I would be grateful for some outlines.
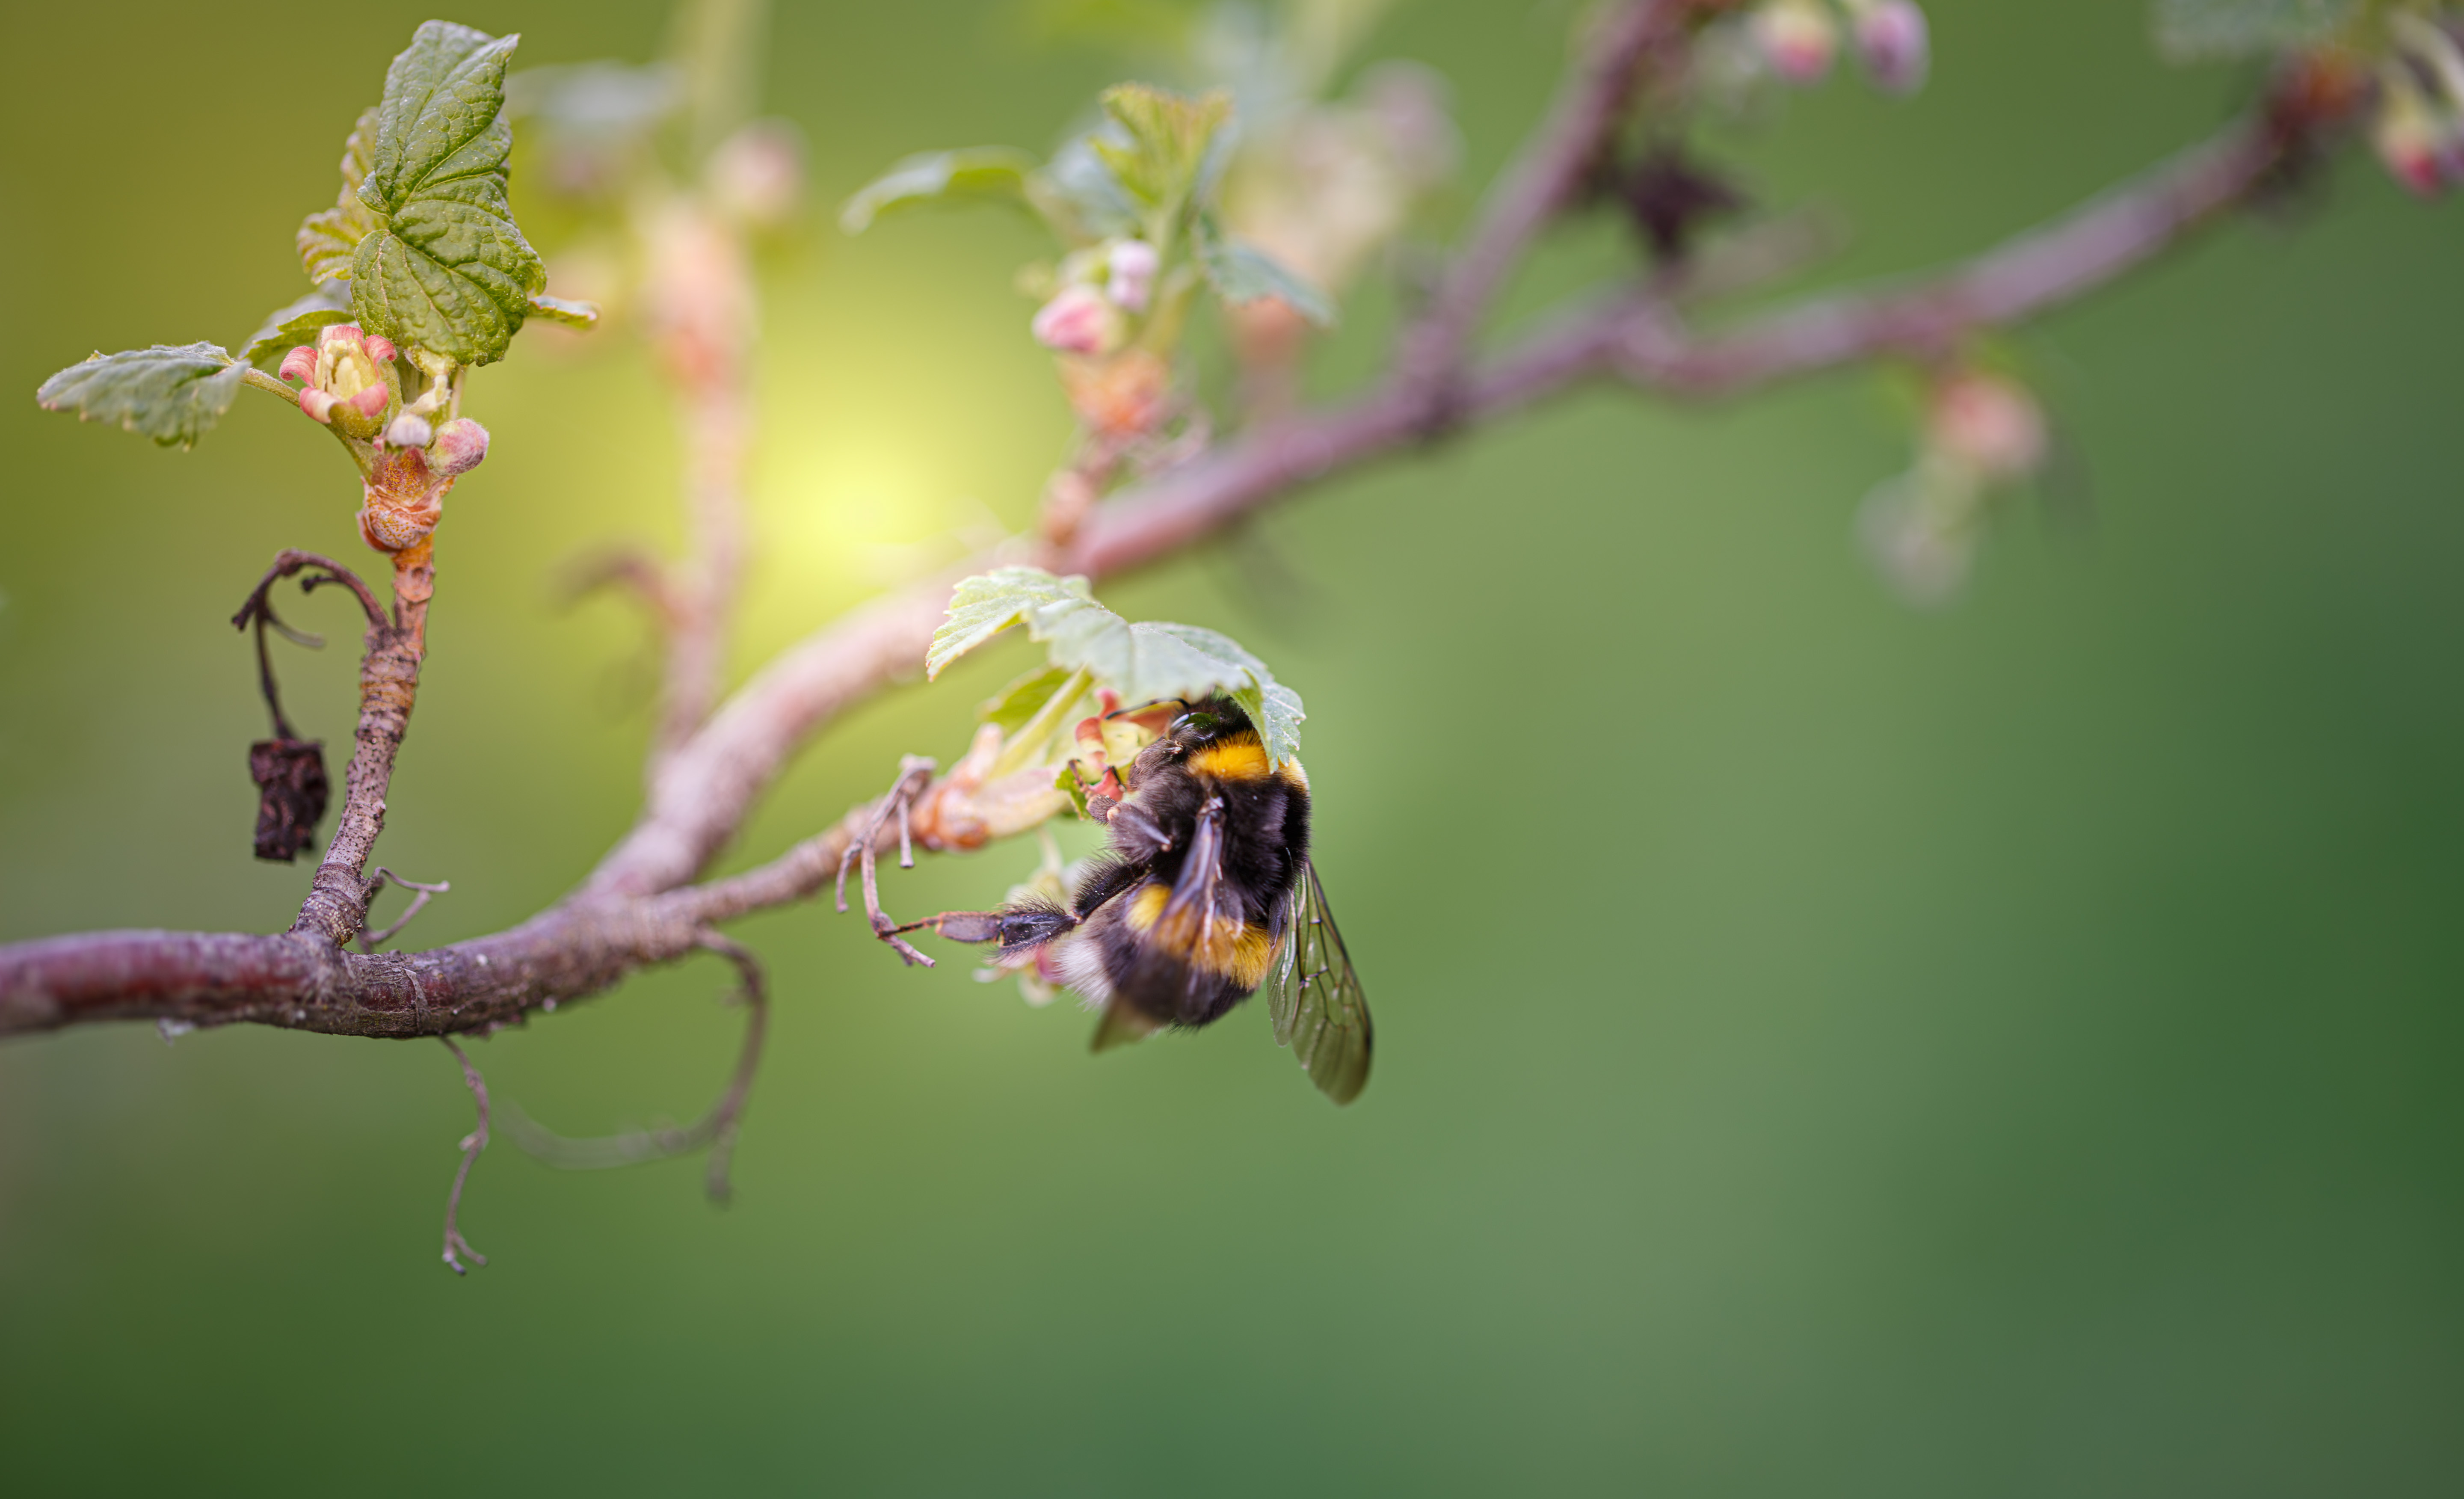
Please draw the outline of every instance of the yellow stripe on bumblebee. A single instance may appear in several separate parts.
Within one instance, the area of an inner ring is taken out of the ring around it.
[[[1253,990],[1263,981],[1279,954],[1282,942],[1265,928],[1252,923],[1219,918],[1208,932],[1199,913],[1187,911],[1158,925],[1171,893],[1166,885],[1151,882],[1135,892],[1125,914],[1126,924],[1156,946],[1205,973],[1226,978],[1243,990]]]
[[[1243,732],[1226,736],[1194,752],[1188,759],[1188,768],[1194,774],[1221,781],[1243,782],[1261,782],[1267,779],[1271,769],[1265,750],[1255,733]]]

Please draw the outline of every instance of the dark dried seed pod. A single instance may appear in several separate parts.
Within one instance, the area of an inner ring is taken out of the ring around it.
[[[1730,184],[1696,165],[1675,146],[1654,146],[1630,170],[1619,189],[1625,210],[1661,264],[1682,263],[1705,223],[1733,214],[1747,206],[1747,198]]]
[[[321,741],[277,738],[253,743],[250,753],[251,776],[261,791],[254,839],[254,855],[264,861],[290,862],[312,841],[328,801],[329,784],[322,760]]]

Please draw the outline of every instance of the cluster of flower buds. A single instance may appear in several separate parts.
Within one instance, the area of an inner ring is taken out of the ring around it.
[[[1892,94],[1911,93],[1923,84],[1929,63],[1929,35],[1925,13],[1914,0],[1764,0],[1749,16],[1749,31],[1762,62],[1782,80],[1804,87],[1821,81],[1831,72],[1840,44],[1843,15],[1846,33],[1869,79],[1879,88]]]
[[[441,501],[457,477],[477,466],[486,456],[490,436],[479,423],[465,417],[433,424],[413,410],[405,412],[387,428],[385,447],[367,473],[359,521],[363,540],[372,548],[398,555],[417,547],[430,536],[441,515]],[[425,435],[425,443],[408,440]]]
[[[455,479],[484,460],[490,439],[484,428],[469,418],[435,419],[450,400],[449,366],[433,368],[430,389],[405,405],[396,346],[388,339],[365,334],[354,324],[333,324],[320,330],[316,345],[293,347],[278,368],[281,379],[301,384],[298,398],[302,411],[346,440],[363,467],[364,502],[359,518],[363,539],[374,549],[399,555],[416,548],[429,538],[441,515],[441,500]]]
[[[1931,389],[1917,463],[1908,471],[1880,485],[1866,499],[1859,519],[1860,534],[1878,568],[1902,596],[1914,604],[1936,605],[1956,594],[1970,571],[1994,493],[2033,477],[2043,469],[2051,447],[2045,413],[2031,393],[2010,379],[1968,369],[1941,379]]]
[[[356,324],[332,324],[319,331],[318,343],[291,348],[278,369],[280,379],[299,384],[298,402],[303,413],[347,437],[380,449],[426,449],[424,471],[442,477],[453,477],[478,464],[488,443],[484,430],[468,418],[436,424],[430,415],[445,400],[440,388],[404,407],[395,344],[382,336],[364,334]]]
[[[2407,11],[2390,15],[2387,26],[2396,45],[2381,69],[2373,143],[2386,168],[2396,181],[2420,197],[2432,197],[2464,180],[2464,55],[2453,34],[2444,26]]]
[[[1157,304],[1161,260],[1155,247],[1139,237],[1117,237],[1070,254],[1060,266],[1061,286],[1036,313],[1030,326],[1036,340],[1057,354],[1064,386],[1074,411],[1089,430],[1111,439],[1133,439],[1157,431],[1173,410],[1171,361],[1138,339],[1142,320],[1164,312]]]
[[[1059,353],[1101,357],[1120,351],[1132,334],[1132,320],[1146,313],[1153,301],[1160,262],[1157,251],[1142,239],[1124,236],[1072,255],[1063,265],[1064,285],[1035,315],[1030,327],[1037,341]]]

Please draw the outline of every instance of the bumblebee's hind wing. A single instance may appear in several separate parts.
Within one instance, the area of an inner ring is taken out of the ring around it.
[[[1304,863],[1294,893],[1289,935],[1268,981],[1269,1007],[1278,1045],[1288,1046],[1319,1090],[1337,1105],[1351,1103],[1366,1085],[1374,1046],[1374,1028],[1362,986],[1331,913],[1312,863]]]
[[[1107,1003],[1100,1015],[1090,1044],[1090,1051],[1099,1054],[1144,1039],[1162,1027],[1160,1023],[1137,1009],[1135,1005],[1116,998]]]

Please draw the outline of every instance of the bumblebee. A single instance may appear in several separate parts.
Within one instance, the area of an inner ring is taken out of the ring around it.
[[[1295,761],[1275,767],[1247,714],[1229,698],[1190,702],[1129,765],[1120,796],[1090,794],[1088,809],[1108,827],[1108,849],[1081,875],[1067,904],[1030,900],[981,913],[946,913],[897,930],[928,928],[954,941],[998,943],[1004,963],[1045,953],[1068,985],[1103,1010],[1093,1046],[1100,1051],[1167,1027],[1202,1028],[1265,986],[1278,1043],[1291,1047],[1317,1087],[1338,1105],[1352,1101],[1366,1085],[1374,1030],[1361,985],[1331,914],[1309,856],[1310,796],[1306,776]]]

